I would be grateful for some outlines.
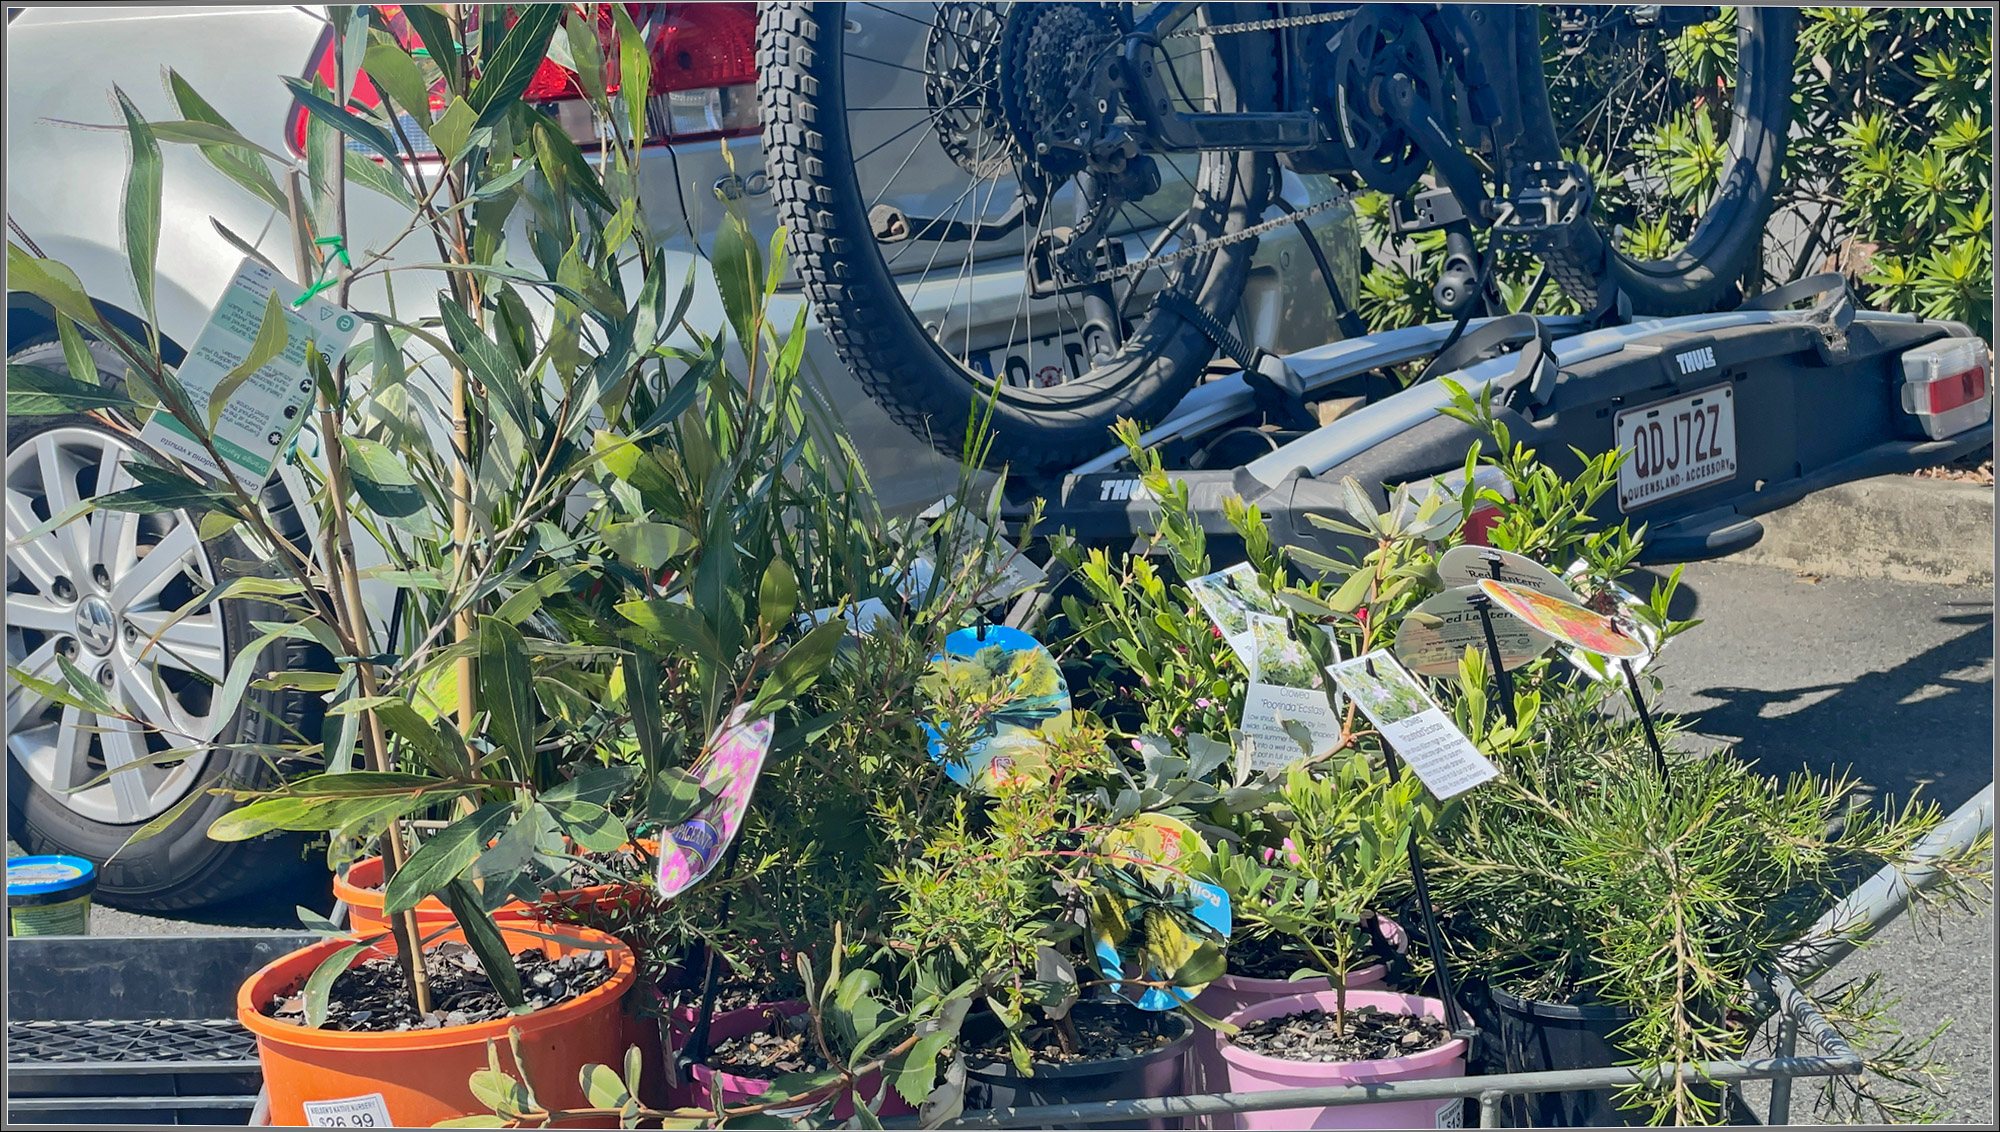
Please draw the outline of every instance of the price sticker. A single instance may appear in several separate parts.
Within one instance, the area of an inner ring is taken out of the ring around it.
[[[385,1128],[393,1127],[383,1094],[374,1093],[361,1096],[331,1100],[302,1102],[305,1124],[312,1127]]]

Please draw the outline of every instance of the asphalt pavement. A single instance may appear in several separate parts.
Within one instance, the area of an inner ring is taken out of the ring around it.
[[[1993,780],[1993,588],[1837,578],[1726,561],[1687,566],[1675,614],[1705,621],[1672,644],[1657,668],[1667,687],[1661,709],[1683,715],[1703,742],[1732,745],[1770,772],[1849,770],[1868,783],[1879,798],[1901,799],[1915,789],[1950,811]],[[1884,990],[1902,1000],[1890,1012],[1915,1036],[1949,1022],[1935,1048],[1947,1077],[1942,1114],[1951,1123],[1994,1125],[1994,921],[1989,903],[1981,913],[1920,926],[1909,916],[1895,922],[1831,974],[1837,981],[1882,971]],[[197,919],[145,916],[98,907],[91,930],[100,935],[295,928],[294,904],[329,907],[326,893],[280,893],[259,904],[206,912]],[[1812,1120],[1813,1090],[1802,1083],[1794,1102],[1794,1123]],[[1761,1115],[1763,1091],[1748,1093]]]

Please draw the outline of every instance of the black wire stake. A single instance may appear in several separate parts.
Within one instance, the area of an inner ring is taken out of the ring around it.
[[[1490,613],[1491,601],[1484,593],[1477,593],[1469,596],[1468,601],[1479,614],[1490,660],[1493,666],[1498,685],[1503,713],[1510,727],[1518,725],[1514,703],[1514,691],[1511,673],[1505,667]]]
[[[1446,960],[1417,839],[1412,837],[1408,850],[1414,884],[1427,941],[1432,952],[1434,965],[1448,1027],[1456,1034],[1466,1029]],[[1400,782],[1399,758],[1392,745],[1384,735],[1382,741],[1387,772],[1392,786]],[[1365,668],[1371,678],[1375,675],[1375,665],[1369,660]]]
[[[1619,663],[1627,682],[1628,691],[1641,721],[1646,738],[1656,762],[1656,769],[1663,781],[1667,781],[1668,773],[1666,760],[1647,706],[1629,659],[1620,657]]]
[[[689,1037],[676,1061],[683,1080],[690,1080],[686,1070],[705,1059],[708,1053],[707,1045],[716,995],[716,953],[713,946],[705,946],[705,968],[700,1002]],[[741,844],[739,839],[731,845],[724,862],[721,880],[726,883],[734,874]],[[718,912],[718,920],[726,921],[735,892],[731,890],[724,893]]]

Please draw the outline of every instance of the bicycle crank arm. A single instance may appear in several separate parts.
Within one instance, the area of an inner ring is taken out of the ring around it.
[[[1490,200],[1477,169],[1418,94],[1416,86],[1406,75],[1399,73],[1387,79],[1382,90],[1384,106],[1392,120],[1401,127],[1423,152],[1461,205],[1467,219],[1480,228],[1492,223],[1486,207]]]

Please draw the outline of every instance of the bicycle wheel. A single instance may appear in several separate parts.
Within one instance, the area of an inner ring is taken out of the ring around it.
[[[1622,291],[1636,313],[1667,315],[1702,312],[1733,301],[1738,280],[1758,263],[1789,127],[1797,12],[1779,7],[1722,8],[1712,19],[1686,27],[1673,27],[1674,8],[1597,8],[1566,28],[1557,58],[1546,62],[1545,44],[1553,41],[1524,20],[1518,62],[1546,70],[1546,86],[1525,83],[1523,160],[1573,159],[1590,170],[1595,188],[1591,225],[1568,246],[1537,249],[1557,282],[1587,310],[1595,306],[1606,278]]]
[[[1180,156],[1134,154],[1112,193],[1079,152],[1059,146],[1036,155],[1037,139],[1083,133],[1072,96],[1096,59],[1118,47],[1124,19],[1119,5],[955,3],[924,5],[797,3],[765,5],[759,22],[760,96],[773,194],[804,289],[842,359],[891,417],[950,456],[978,458],[1034,475],[1055,474],[1106,448],[1116,419],[1158,420],[1197,382],[1216,346],[1189,317],[1188,304],[1224,325],[1236,314],[1256,240],[1199,247],[1257,222],[1269,198],[1276,163],[1266,155],[1219,152]],[[1160,53],[1185,109],[1249,110],[1275,107],[1276,38],[1265,32],[1203,37],[1192,20]],[[989,408],[993,443],[984,455],[966,447]],[[1228,5],[1214,23],[1257,18],[1263,6]]]

